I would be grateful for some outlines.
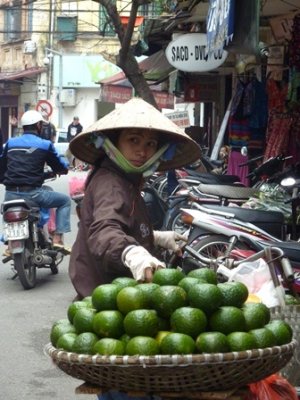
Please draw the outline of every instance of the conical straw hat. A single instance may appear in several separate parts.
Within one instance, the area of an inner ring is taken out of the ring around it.
[[[95,143],[95,137],[104,134],[108,137],[112,137],[124,128],[142,128],[156,131],[160,133],[164,142],[176,143],[176,149],[174,157],[170,160],[161,162],[158,170],[162,171],[181,167],[192,163],[199,159],[201,155],[201,150],[197,143],[193,140],[178,126],[154,107],[140,98],[133,98],[94,123],[79,134],[70,142],[70,150],[75,157],[90,164],[94,164],[99,160],[104,157],[104,153],[102,149],[96,148]]]

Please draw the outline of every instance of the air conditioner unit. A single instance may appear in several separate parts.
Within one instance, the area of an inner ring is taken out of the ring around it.
[[[26,54],[32,54],[36,52],[37,48],[36,42],[31,40],[26,40],[28,41],[24,41],[23,48],[23,53]]]
[[[60,100],[62,104],[66,107],[76,106],[76,89],[63,89],[61,93]]]

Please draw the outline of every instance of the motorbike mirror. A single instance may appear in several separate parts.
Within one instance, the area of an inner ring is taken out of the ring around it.
[[[246,146],[243,146],[241,149],[241,155],[243,156],[247,156],[248,154],[248,150]]]
[[[280,182],[281,186],[287,187],[294,186],[296,184],[296,180],[292,177],[287,177],[289,178],[285,178]]]

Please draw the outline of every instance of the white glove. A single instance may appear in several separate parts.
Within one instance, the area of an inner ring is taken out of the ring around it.
[[[145,275],[145,271],[148,267],[152,271],[157,269],[166,267],[165,263],[162,262],[151,255],[144,247],[140,246],[129,246],[125,248],[122,254],[122,261],[131,271],[134,278],[138,281],[144,281],[146,277]]]
[[[155,231],[153,232],[154,236],[154,242],[155,246],[159,246],[165,249],[171,250],[174,252],[178,252],[181,248],[178,242],[181,241],[187,242],[187,236],[183,235],[180,234],[174,231]]]

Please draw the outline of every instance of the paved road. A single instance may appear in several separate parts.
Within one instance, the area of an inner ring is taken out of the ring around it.
[[[0,399],[15,400],[67,400],[77,398],[74,392],[76,387],[82,382],[66,375],[55,366],[49,357],[44,354],[43,349],[45,344],[49,342],[49,335],[52,323],[58,319],[66,318],[66,311],[75,294],[68,277],[68,267],[69,257],[65,257],[58,275],[53,275],[46,269],[38,270],[38,283],[34,289],[27,291],[23,289],[18,279],[12,280],[13,275],[10,265],[1,263],[0,272],[0,385]],[[70,173],[69,177],[62,177],[49,184],[57,190],[68,193],[68,179],[76,173]],[[66,236],[66,243],[73,244],[77,229],[77,217],[72,206],[72,232]],[[3,198],[3,186],[0,184],[0,202]],[[0,247],[1,255],[4,248],[1,243]]]

